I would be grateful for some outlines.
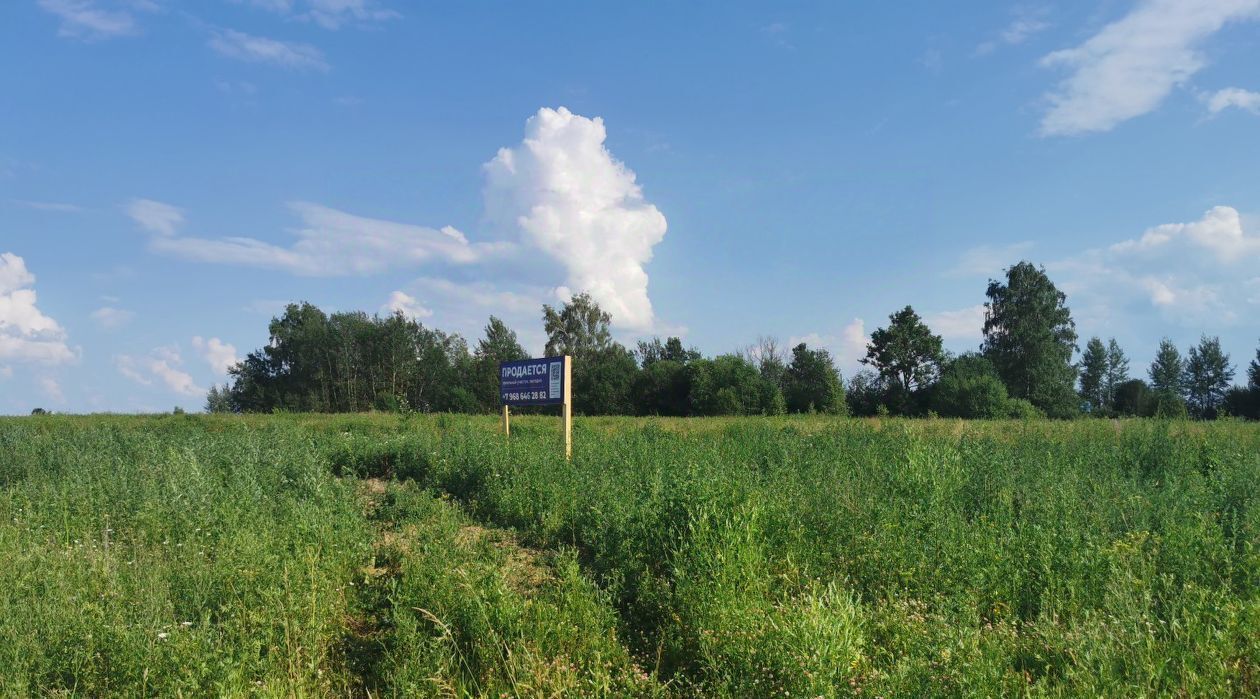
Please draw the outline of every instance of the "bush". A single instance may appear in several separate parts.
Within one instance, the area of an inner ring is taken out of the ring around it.
[[[1006,406],[1007,412],[1007,416],[1013,419],[1037,419],[1046,417],[1045,413],[1028,401],[1024,399],[1009,399]]]
[[[942,416],[972,419],[990,419],[1006,417],[1010,411],[1007,391],[990,362],[980,355],[968,354],[959,357],[949,364],[934,390],[931,402],[932,410]]]

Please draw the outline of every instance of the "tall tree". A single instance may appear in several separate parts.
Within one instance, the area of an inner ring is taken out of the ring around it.
[[[484,330],[484,337],[479,340],[473,356],[473,370],[472,389],[482,410],[493,410],[499,405],[499,363],[524,359],[529,356],[517,340],[517,335],[499,318],[491,316]]]
[[[792,349],[792,361],[785,370],[783,392],[788,412],[818,412],[844,415],[847,411],[843,385],[829,353],[824,349],[810,350],[805,343],[801,343]]]
[[[1248,375],[1249,381],[1248,386],[1253,390],[1260,391],[1260,347],[1257,347],[1256,356],[1250,363],[1248,369]]]
[[[1129,380],[1129,360],[1117,341],[1114,337],[1108,340],[1107,355],[1107,371],[1104,383],[1104,395],[1106,407],[1110,410],[1115,410],[1116,393],[1120,385]]]
[[[937,379],[943,358],[942,337],[933,334],[910,305],[890,315],[888,327],[876,329],[871,335],[866,357],[861,362],[873,366],[886,383],[891,384],[908,394],[925,387]]]
[[[573,359],[573,398],[575,411],[585,414],[626,414],[632,411],[631,391],[638,369],[638,364],[633,353],[612,339],[610,327],[611,318],[586,292],[575,296],[559,310],[547,305],[543,307],[544,326],[548,336],[545,351],[546,356],[570,355]]]
[[[654,337],[650,340],[642,340],[638,341],[635,353],[641,367],[645,369],[658,361],[671,361],[683,365],[702,356],[697,349],[685,349],[680,338],[676,337],[669,337],[663,343],[659,337]]]
[[[610,328],[611,316],[602,310],[589,294],[584,292],[575,296],[558,311],[550,305],[543,305],[544,329],[548,337],[545,349],[545,356],[569,355],[577,357],[607,349],[613,344]]]
[[[1102,411],[1107,407],[1106,386],[1108,371],[1108,357],[1107,350],[1099,337],[1092,337],[1087,344],[1080,363],[1080,397],[1089,404],[1091,411],[1097,413]]]
[[[1187,403],[1192,415],[1201,419],[1210,419],[1215,417],[1235,374],[1229,355],[1222,351],[1219,338],[1203,335],[1197,347],[1190,348],[1188,359],[1185,366],[1185,380]]]
[[[1057,289],[1043,270],[1024,260],[1008,269],[1005,281],[991,280],[988,286],[984,332],[983,354],[991,361],[1012,397],[1026,399],[1052,417],[1068,417],[1079,411],[1075,390],[1076,370],[1072,363],[1077,336],[1065,295]]]
[[[1182,397],[1184,393],[1185,364],[1177,348],[1171,339],[1165,337],[1160,343],[1156,356],[1148,370],[1151,390],[1161,398]]]
[[[784,376],[787,365],[787,359],[777,338],[770,336],[760,336],[756,343],[746,348],[741,353],[748,362],[758,368],[763,378],[782,389]]]

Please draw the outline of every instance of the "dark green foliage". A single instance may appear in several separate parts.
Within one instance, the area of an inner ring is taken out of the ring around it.
[[[663,343],[659,337],[655,337],[650,340],[640,340],[635,353],[641,367],[646,369],[655,363],[661,361],[669,361],[681,365],[702,358],[701,354],[696,348],[684,349],[680,337],[670,337]]]
[[[473,402],[464,383],[470,371],[470,356],[462,338],[425,327],[400,313],[383,318],[358,312],[326,314],[310,304],[290,304],[282,316],[272,320],[269,329],[271,340],[265,348],[254,352],[228,371],[233,379],[230,395],[231,409],[242,412],[303,411],[326,412],[357,412],[371,409],[394,410],[444,411],[468,407]]]
[[[217,385],[212,385],[207,394],[204,410],[208,413],[229,413],[233,411],[230,385],[225,384],[221,388]]]
[[[783,393],[787,410],[794,413],[815,412],[834,414],[843,414],[847,413],[843,384],[829,353],[826,349],[809,350],[805,343],[801,343],[792,349],[792,360],[785,371],[783,381]]]
[[[885,389],[879,375],[870,369],[863,369],[855,373],[850,379],[846,388],[846,399],[849,410],[849,414],[858,417],[868,417],[876,415],[884,400]]]
[[[691,362],[687,368],[690,375],[690,414],[699,416],[779,414],[785,411],[783,401],[777,387],[767,381],[758,370],[738,355],[722,355],[711,360],[703,359]]]
[[[611,317],[586,292],[575,296],[558,311],[549,305],[543,305],[543,319],[548,338],[545,351],[546,356],[570,355],[573,360],[573,393],[574,409],[578,414],[597,415],[630,414],[633,409],[631,390],[638,368],[638,363],[631,352],[612,340],[610,328]]]
[[[1011,414],[1010,401],[1005,387],[990,361],[980,354],[968,353],[955,358],[947,364],[932,393],[931,407],[940,416],[976,419],[991,419],[1007,417]]]
[[[683,416],[690,414],[690,406],[691,384],[693,373],[687,365],[671,360],[656,360],[647,364],[635,375],[631,391],[631,399],[636,415]]]
[[[499,363],[527,359],[528,355],[517,339],[517,334],[498,318],[491,316],[485,328],[485,335],[478,343],[472,359],[473,376],[470,382],[478,410],[485,411],[494,411],[500,405],[499,380]]]
[[[1088,341],[1079,366],[1080,396],[1088,404],[1090,412],[1096,414],[1103,414],[1109,406],[1106,386],[1108,370],[1108,352],[1099,337],[1093,337]]]
[[[1182,397],[1185,392],[1185,364],[1178,350],[1171,339],[1164,338],[1161,342],[1155,358],[1148,370],[1151,390],[1160,396],[1161,400],[1166,400],[1173,397]]]
[[[1108,343],[1107,352],[1107,366],[1106,375],[1103,385],[1106,407],[1114,412],[1116,397],[1119,386],[1129,380],[1129,360],[1115,338],[1111,338]]]
[[[889,316],[889,327],[876,329],[871,335],[866,357],[862,359],[862,363],[875,367],[886,386],[896,389],[898,393],[911,394],[930,385],[937,378],[943,358],[942,337],[933,334],[911,307],[907,307]]]
[[[633,354],[617,342],[600,349],[589,350],[573,358],[573,395],[574,409],[578,414],[591,415],[626,415],[634,413],[631,398],[632,385],[638,373],[638,366]]]
[[[1197,346],[1191,348],[1185,366],[1184,384],[1186,392],[1186,404],[1192,416],[1201,419],[1214,419],[1234,376],[1234,370],[1230,363],[1230,357],[1221,348],[1219,337],[1211,337],[1203,336]]]
[[[990,360],[1005,384],[1011,397],[1026,399],[1052,417],[1061,418],[1075,416],[1080,411],[1075,389],[1076,370],[1072,363],[1077,335],[1064,294],[1057,289],[1044,272],[1025,261],[1007,269],[1005,282],[990,281],[987,291],[983,352]]]
[[[1119,415],[1133,417],[1141,416],[1148,417],[1154,414],[1153,394],[1146,382],[1140,379],[1130,379],[1119,384],[1115,392],[1114,411]]]

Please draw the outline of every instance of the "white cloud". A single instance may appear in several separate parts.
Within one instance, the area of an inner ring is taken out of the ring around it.
[[[1225,88],[1204,97],[1211,114],[1216,114],[1231,107],[1240,109],[1256,114],[1260,114],[1260,93],[1237,88]]]
[[[62,213],[78,213],[83,211],[82,207],[74,204],[59,202],[33,201],[27,200],[13,200],[13,202],[24,207],[40,211]]]
[[[1260,259],[1260,238],[1248,234],[1236,209],[1222,205],[1207,211],[1201,219],[1188,223],[1164,224],[1147,229],[1141,236],[1050,263],[1046,267],[1067,297],[1080,326],[1113,332],[1142,319],[1144,313],[1155,312],[1164,321],[1195,328],[1200,331],[1216,331],[1233,326],[1255,312],[1248,308],[1248,280],[1255,276],[1256,261]]]
[[[60,385],[56,379],[49,377],[43,377],[39,379],[39,385],[41,390],[48,399],[58,403],[64,402],[64,395]]]
[[[91,318],[101,327],[107,329],[117,329],[129,323],[136,316],[133,312],[110,306],[106,306],[96,310],[91,313]]]
[[[1033,246],[1033,242],[1025,241],[1003,246],[984,245],[972,248],[963,253],[959,261],[948,273],[955,276],[984,276],[996,278],[1007,268],[1019,262]]]
[[[115,365],[120,374],[142,385],[149,386],[153,385],[155,379],[172,392],[191,397],[199,397],[206,393],[205,389],[197,386],[191,375],[179,368],[183,363],[177,348],[173,347],[159,347],[146,356],[139,357],[128,355],[122,355],[115,358]]]
[[[946,340],[963,341],[978,340],[982,338],[986,310],[983,304],[956,310],[944,311],[928,316],[925,321],[932,331]]]
[[[1148,229],[1139,239],[1123,241],[1112,246],[1112,252],[1127,254],[1143,254],[1180,243],[1190,248],[1210,252],[1220,263],[1227,264],[1241,261],[1260,255],[1260,236],[1248,235],[1244,230],[1242,219],[1237,209],[1226,206],[1218,206],[1208,210],[1200,220],[1194,222],[1165,224]]]
[[[413,281],[413,286],[425,290],[429,294],[462,300],[483,308],[496,309],[500,312],[540,314],[546,296],[538,289],[533,289],[523,292],[503,290],[488,282],[457,283],[446,279],[424,277]]]
[[[216,374],[226,375],[229,368],[239,362],[236,349],[232,344],[227,343],[216,337],[205,339],[200,336],[193,336],[192,343],[194,348],[202,357]]]
[[[250,238],[234,237],[211,239],[188,237],[154,236],[150,244],[154,250],[201,262],[239,265],[281,270],[304,276],[364,275],[434,261],[468,264],[507,250],[511,246],[501,243],[470,244],[462,232],[449,226],[438,229],[363,217],[307,202],[292,202],[288,207],[302,219],[303,227],[294,232],[299,241],[289,247],[283,247]]]
[[[169,204],[153,200],[139,198],[133,200],[126,205],[126,214],[143,228],[151,232],[166,236],[173,236],[184,223],[184,218],[182,210]]]
[[[1020,8],[1016,10],[1014,19],[999,33],[997,38],[981,43],[976,49],[976,55],[984,55],[992,52],[1002,45],[1012,46],[1021,44],[1034,35],[1053,27],[1045,18],[1048,13],[1048,8]]]
[[[250,4],[266,10],[304,21],[311,21],[327,29],[335,30],[349,23],[368,24],[397,18],[401,16],[395,11],[382,7],[379,3],[372,0],[306,0],[302,2],[294,0],[250,0]]]
[[[219,29],[212,32],[208,45],[219,54],[226,57],[249,62],[268,63],[291,69],[311,69],[326,71],[330,68],[318,49],[308,44],[280,40],[252,35],[229,29]]]
[[[55,320],[43,314],[36,306],[37,296],[33,287],[36,278],[26,268],[23,258],[11,253],[2,253],[0,257],[0,361],[32,361],[53,364],[69,362],[76,357],[66,344],[66,332]]]
[[[1229,22],[1250,19],[1260,15],[1260,0],[1142,0],[1126,16],[1108,25],[1079,46],[1054,52],[1041,59],[1044,67],[1067,67],[1073,72],[1047,96],[1052,106],[1039,127],[1042,135],[1070,135],[1110,130],[1119,123],[1155,110],[1174,88],[1185,83],[1207,63],[1196,47]]]
[[[668,222],[658,209],[644,199],[634,173],[614,158],[605,146],[606,132],[603,121],[579,116],[562,107],[557,110],[544,108],[527,121],[524,141],[515,148],[503,148],[487,166],[486,206],[493,219],[518,227],[526,240],[561,263],[567,269],[567,287],[589,292],[611,316],[614,324],[631,329],[647,329],[653,326],[654,314],[647,291],[649,278],[643,267],[652,257],[652,248],[664,238]]]
[[[60,37],[87,39],[105,39],[133,35],[138,33],[138,28],[132,16],[127,11],[100,9],[93,0],[37,0],[40,8],[58,17],[61,21],[58,33]]]
[[[416,319],[429,317],[433,315],[433,311],[422,304],[415,298],[402,291],[397,290],[391,293],[387,301],[380,309],[384,312],[390,314],[401,312],[407,317]]]
[[[12,378],[13,374],[12,367],[8,366],[0,366],[0,379],[8,379]]]
[[[830,352],[837,366],[845,377],[850,376],[860,367],[860,361],[866,356],[869,338],[865,331],[863,318],[855,318],[840,330],[838,335],[811,333],[801,336],[794,336],[789,339],[788,350],[802,342],[813,348],[825,348]]]

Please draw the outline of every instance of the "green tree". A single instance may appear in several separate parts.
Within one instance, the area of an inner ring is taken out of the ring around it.
[[[691,381],[690,410],[692,415],[743,415],[776,414],[783,412],[783,403],[777,388],[769,383],[754,366],[741,356],[730,354],[711,359],[696,360],[688,365]]]
[[[1191,414],[1198,419],[1211,419],[1215,417],[1219,408],[1223,402],[1235,374],[1228,355],[1221,348],[1219,337],[1210,337],[1201,336],[1198,346],[1191,348],[1185,366],[1185,381],[1187,405]]]
[[[791,412],[817,412],[844,415],[847,411],[843,384],[830,355],[825,349],[810,350],[805,343],[801,343],[792,349],[792,361],[785,370],[783,392],[787,410]]]
[[[944,356],[941,337],[933,334],[910,305],[890,315],[888,327],[876,329],[872,334],[863,363],[874,367],[887,387],[907,397],[928,386],[937,379]],[[900,410],[905,411],[908,407],[903,405]]]
[[[760,336],[756,343],[748,347],[740,353],[746,361],[756,367],[765,379],[782,390],[784,385],[784,378],[787,366],[787,361],[778,340],[771,336]]]
[[[569,355],[575,358],[607,349],[613,345],[610,328],[611,316],[603,311],[588,293],[582,293],[575,296],[558,311],[550,305],[543,305],[544,329],[548,337],[545,349],[545,356],[556,356]]]
[[[1011,411],[1010,400],[1005,386],[991,362],[981,354],[966,353],[948,362],[932,392],[931,408],[942,416],[972,419],[993,419],[1007,417]]]
[[[1120,383],[1116,388],[1114,396],[1113,409],[1116,414],[1126,416],[1151,416],[1154,412],[1154,408],[1150,389],[1146,382],[1140,379],[1130,379]]]
[[[701,357],[700,352],[694,348],[685,350],[679,337],[669,337],[663,343],[659,337],[654,337],[650,340],[639,340],[635,354],[641,366],[644,370],[658,361],[671,361],[680,365],[684,365]]]
[[[1025,261],[1007,269],[1005,282],[991,280],[987,289],[986,318],[983,330],[984,334],[983,353],[991,361],[1012,397],[1026,399],[1052,417],[1070,417],[1079,411],[1075,389],[1076,369],[1071,362],[1077,337],[1065,295],[1056,288],[1044,271]]]
[[[205,412],[210,413],[226,413],[233,412],[230,387],[226,384],[220,388],[218,385],[212,385],[208,391],[204,408]]]
[[[1088,342],[1082,356],[1079,368],[1080,397],[1089,404],[1091,412],[1101,414],[1107,406],[1106,387],[1108,371],[1108,357],[1107,350],[1100,338],[1092,337]]]
[[[1118,387],[1129,379],[1129,361],[1126,355],[1114,337],[1108,340],[1107,355],[1107,370],[1104,382],[1104,394],[1105,404],[1108,409],[1114,411],[1115,407],[1116,394]]]
[[[544,328],[548,336],[545,351],[546,356],[570,355],[573,359],[573,392],[574,410],[583,414],[599,415],[610,414],[628,414],[632,412],[631,390],[638,370],[638,363],[633,353],[612,339],[610,327],[611,318],[586,292],[575,296],[559,310],[547,305],[543,307]]]
[[[881,378],[875,371],[868,369],[862,369],[855,373],[850,379],[846,388],[846,399],[850,415],[868,417],[876,415],[883,404],[885,389]]]
[[[1161,399],[1179,398],[1183,397],[1185,386],[1185,364],[1177,348],[1170,338],[1164,338],[1161,342],[1155,358],[1148,370],[1151,390]]]
[[[1260,390],[1260,347],[1258,347],[1256,353],[1256,358],[1251,361],[1248,368],[1248,376],[1249,380],[1248,387],[1254,390]]]
[[[512,330],[499,318],[491,316],[484,330],[484,337],[478,341],[473,357],[471,386],[481,411],[493,411],[500,405],[499,382],[499,363],[527,359],[528,355],[517,339],[517,334]]]

